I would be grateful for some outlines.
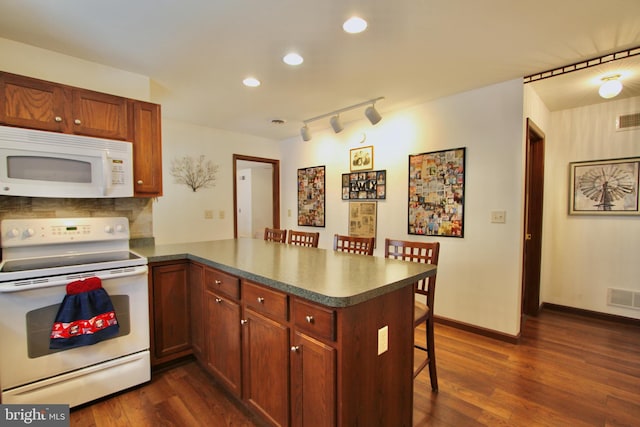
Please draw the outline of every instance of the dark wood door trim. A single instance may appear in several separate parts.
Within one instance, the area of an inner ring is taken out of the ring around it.
[[[538,315],[540,307],[540,280],[542,236],[544,180],[544,155],[545,133],[528,117],[526,123],[526,152],[524,226],[522,293],[522,315]]]
[[[279,160],[237,154],[233,154],[233,182],[234,230],[234,238],[238,238],[237,199],[237,181],[236,177],[237,173],[237,161],[240,160],[271,164],[273,168],[272,184],[273,198],[273,228],[280,228],[280,215],[279,166]]]

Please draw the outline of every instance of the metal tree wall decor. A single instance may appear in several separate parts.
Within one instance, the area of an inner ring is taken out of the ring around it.
[[[216,176],[219,166],[213,164],[211,160],[204,161],[206,156],[202,155],[196,160],[190,156],[186,156],[172,160],[170,173],[175,179],[176,183],[188,185],[194,193],[201,188],[206,188],[215,186]]]

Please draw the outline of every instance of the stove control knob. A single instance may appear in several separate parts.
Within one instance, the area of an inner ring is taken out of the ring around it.
[[[116,226],[116,231],[119,232],[125,232],[126,230],[126,228],[121,224],[120,224]]]
[[[107,225],[106,227],[105,225],[104,231],[109,234],[111,234],[115,231],[114,230],[113,226],[109,225]]]
[[[20,231],[16,228],[12,228],[14,229],[10,229],[7,233],[7,236],[10,238],[14,238],[19,236],[20,235]]]
[[[31,237],[35,235],[35,233],[34,229],[30,228],[26,228],[23,233],[23,237],[27,238]]]

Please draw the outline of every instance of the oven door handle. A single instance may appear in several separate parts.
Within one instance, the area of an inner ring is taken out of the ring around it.
[[[90,272],[73,274],[48,278],[43,278],[20,280],[0,284],[0,293],[18,292],[36,289],[60,286],[64,286],[73,281],[86,279],[90,277],[97,277],[104,281],[112,279],[129,277],[141,275],[146,275],[148,272],[148,265],[126,267],[114,269]]]

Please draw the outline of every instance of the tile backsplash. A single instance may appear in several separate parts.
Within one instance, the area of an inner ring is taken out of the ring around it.
[[[115,198],[93,199],[49,198],[39,198],[8,196],[0,196],[0,219],[27,218],[106,217],[117,216],[128,217],[130,225],[130,236],[132,240],[139,239],[153,239],[152,215],[153,199],[141,198]]]

